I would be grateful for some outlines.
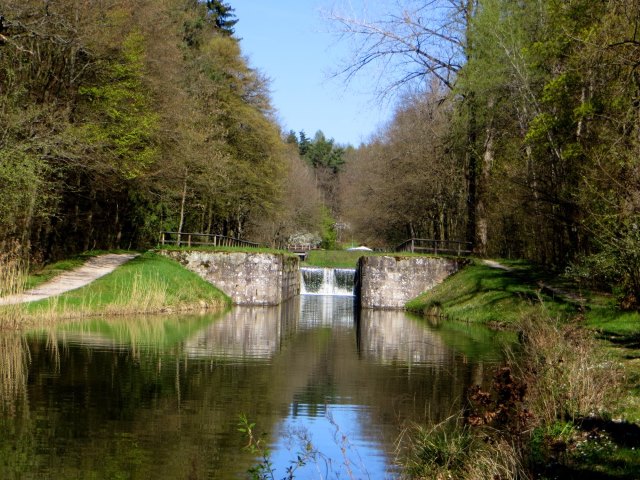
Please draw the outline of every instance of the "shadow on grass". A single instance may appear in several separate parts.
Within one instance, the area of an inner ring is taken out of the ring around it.
[[[575,422],[582,431],[591,432],[606,432],[614,443],[620,447],[631,448],[640,448],[640,425],[624,421],[618,422],[596,417],[585,417]],[[640,449],[638,453],[639,466],[640,468]]]
[[[604,331],[599,334],[599,338],[604,339],[616,346],[631,350],[640,350],[640,333],[616,333]],[[636,351],[634,355],[629,355],[628,358],[640,358],[640,351]]]
[[[566,447],[559,463],[555,462],[538,469],[536,478],[545,479],[570,479],[588,480],[593,479],[606,480],[610,479],[629,480],[640,478],[640,425],[628,422],[617,422],[597,417],[585,417],[575,420],[575,425],[581,433],[580,440]]]

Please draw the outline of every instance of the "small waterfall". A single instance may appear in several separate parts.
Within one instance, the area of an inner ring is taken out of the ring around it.
[[[311,268],[307,267],[300,268],[301,276],[301,294],[308,295],[354,296],[354,287],[355,269]]]

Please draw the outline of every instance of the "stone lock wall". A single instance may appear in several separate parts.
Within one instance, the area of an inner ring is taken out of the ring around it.
[[[407,302],[440,283],[446,278],[460,269],[464,261],[454,259],[422,257],[380,256],[366,256],[359,259],[356,275],[356,290],[361,308],[402,309]]]
[[[220,252],[192,251],[171,251],[165,250],[160,253],[176,260],[190,270],[196,273],[231,297],[234,304],[241,305],[277,305],[300,293],[299,262],[297,257],[280,254],[268,253]]]

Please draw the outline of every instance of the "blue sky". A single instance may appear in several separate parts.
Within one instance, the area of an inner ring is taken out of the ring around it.
[[[350,53],[349,45],[338,41],[337,36],[330,32],[331,26],[321,15],[320,10],[329,6],[328,1],[300,0],[229,0],[239,21],[235,29],[237,37],[241,38],[241,47],[251,66],[261,71],[271,79],[272,102],[278,112],[278,118],[284,130],[304,131],[311,138],[317,130],[322,130],[328,138],[333,138],[339,143],[357,145],[367,140],[376,129],[389,118],[390,107],[375,100],[374,86],[363,77],[346,87],[342,79],[331,79],[329,74],[348,58]]]

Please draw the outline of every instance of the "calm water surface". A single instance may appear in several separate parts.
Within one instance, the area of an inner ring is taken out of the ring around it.
[[[220,479],[247,478],[247,469],[256,464],[256,458],[243,448],[248,441],[238,429],[239,415],[245,415],[269,444],[276,478],[285,477],[287,467],[309,441],[318,454],[296,473],[296,478],[395,478],[393,449],[400,427],[410,421],[438,421],[450,415],[469,386],[481,382],[500,357],[501,341],[497,333],[456,325],[434,327],[399,312],[367,311],[355,320],[351,297],[301,296],[277,308],[236,308],[222,315],[101,320],[66,326],[60,330],[27,336],[5,335],[0,338],[0,479]]]

